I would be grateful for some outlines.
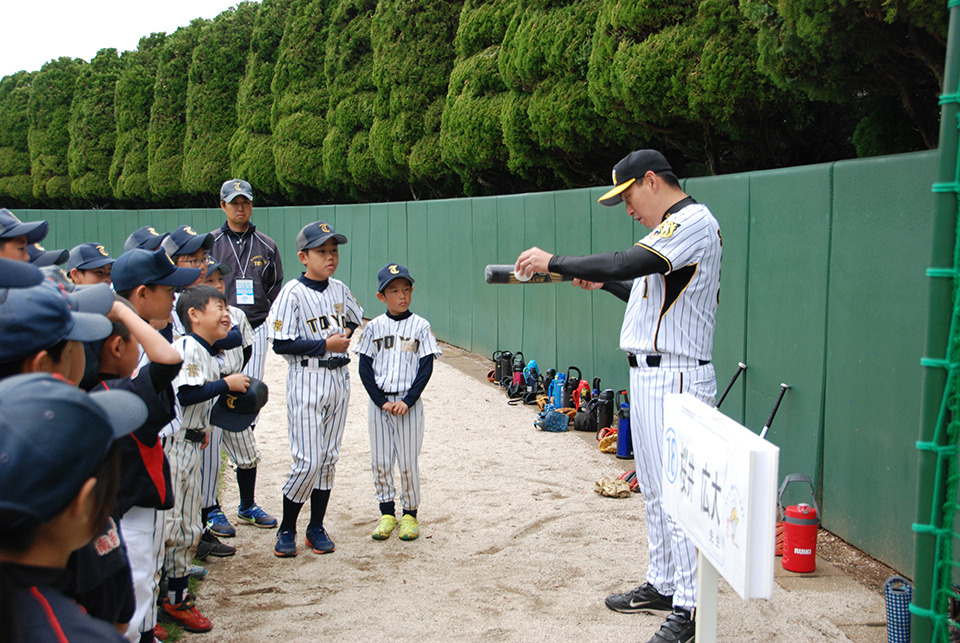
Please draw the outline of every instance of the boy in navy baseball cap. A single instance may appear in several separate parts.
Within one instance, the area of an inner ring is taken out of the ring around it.
[[[30,263],[37,267],[44,267],[64,264],[69,257],[69,251],[65,249],[47,251],[38,243],[28,244],[26,249]]]
[[[0,472],[0,574],[6,589],[7,617],[0,622],[0,640],[17,642],[55,639],[125,641],[112,624],[92,618],[60,589],[70,583],[66,566],[71,553],[86,546],[108,523],[118,485],[116,440],[140,426],[147,418],[146,406],[133,394],[125,391],[110,391],[89,395],[52,374],[17,375],[0,382],[0,451],[4,456]]]
[[[156,250],[160,245],[167,235],[158,233],[155,228],[151,226],[144,226],[135,231],[128,236],[124,245],[124,252],[135,249]]]
[[[49,225],[46,221],[29,222],[23,223],[8,209],[0,208],[0,258],[3,258],[27,262],[29,258],[26,249],[27,245],[42,241],[48,233]]]
[[[183,225],[169,233],[161,245],[179,267],[199,268],[202,273],[195,284],[201,283],[207,272],[207,252],[213,246],[214,240],[210,233],[199,234],[189,226]]]
[[[78,285],[110,283],[112,267],[116,260],[111,257],[103,245],[98,243],[83,243],[72,248],[64,269],[73,282]]]

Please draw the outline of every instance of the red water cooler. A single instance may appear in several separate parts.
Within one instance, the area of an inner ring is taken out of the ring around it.
[[[779,491],[778,500],[783,526],[783,548],[782,565],[785,570],[800,573],[809,573],[816,570],[816,548],[819,523],[819,512],[812,483],[809,477],[802,474],[791,474],[784,479]],[[812,505],[801,503],[783,508],[782,499],[785,488],[791,482],[805,482],[810,485]]]

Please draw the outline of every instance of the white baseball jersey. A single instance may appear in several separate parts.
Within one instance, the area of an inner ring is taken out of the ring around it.
[[[414,313],[398,322],[384,313],[365,325],[359,342],[354,351],[372,358],[376,384],[381,391],[390,394],[401,394],[407,392],[414,381],[421,358],[431,354],[438,356],[442,354],[428,321]]]
[[[244,367],[244,349],[254,343],[254,332],[245,314],[242,310],[233,306],[228,306],[228,311],[233,325],[238,327],[242,336],[242,342],[241,346],[231,349],[221,351],[215,357],[220,365],[220,372],[222,376],[239,373]]]
[[[288,340],[297,339],[320,340],[334,334],[347,332],[346,322],[351,322],[359,326],[362,322],[363,311],[347,286],[337,279],[330,278],[324,292],[318,292],[297,279],[292,280],[283,286],[268,315],[268,337],[272,340]],[[301,356],[283,355],[290,365],[300,361]],[[328,351],[321,358],[346,357],[345,353],[332,353]]]
[[[220,380],[220,365],[214,356],[196,339],[191,335],[186,335],[174,341],[173,345],[183,358],[183,364],[177,377],[174,381],[174,387],[177,391],[182,386],[200,386]],[[206,431],[210,428],[209,420],[211,411],[218,398],[214,397],[206,401],[190,405],[182,408],[182,428]]]
[[[623,322],[620,339],[620,349],[635,354],[661,353],[705,360],[711,360],[714,326],[719,293],[721,241],[718,223],[705,205],[693,203],[672,214],[638,243],[660,256],[670,265],[667,273],[647,275],[634,280]]]

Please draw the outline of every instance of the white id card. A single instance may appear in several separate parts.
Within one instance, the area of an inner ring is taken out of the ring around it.
[[[236,300],[238,305],[251,305],[255,303],[254,298],[253,279],[236,279]]]

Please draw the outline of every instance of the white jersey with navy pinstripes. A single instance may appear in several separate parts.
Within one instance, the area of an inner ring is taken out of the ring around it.
[[[714,327],[718,300],[721,256],[721,241],[718,223],[705,205],[693,203],[672,214],[638,243],[664,259],[669,265],[668,273],[647,275],[634,280],[623,322],[620,338],[620,349],[635,354],[664,353],[704,360],[711,360]]]
[[[244,312],[240,309],[233,306],[228,306],[228,311],[233,325],[239,328],[243,340],[239,347],[220,351],[216,358],[220,365],[220,372],[224,376],[238,373],[242,371],[244,364],[244,349],[254,343],[254,332]]]
[[[372,357],[375,381],[379,389],[388,394],[402,394],[407,392],[413,383],[418,370],[420,359],[431,354],[438,356],[442,354],[428,321],[414,313],[399,321],[391,318],[386,314],[382,314],[366,324],[355,352]]]
[[[268,337],[272,340],[292,340],[297,339],[320,340],[335,334],[347,332],[347,322],[359,325],[362,321],[362,309],[347,286],[336,278],[329,278],[327,287],[321,292],[311,288],[297,279],[292,280],[284,285],[270,311],[268,318]],[[347,357],[346,353],[333,353],[329,351],[322,355],[321,359]],[[299,362],[304,357],[284,354],[284,358],[291,364]]]
[[[188,334],[174,341],[173,345],[183,358],[183,363],[180,371],[174,382],[175,391],[182,386],[200,386],[221,379],[220,372],[220,365],[216,359],[196,338]],[[186,429],[201,430],[205,431],[209,429],[209,421],[211,410],[218,398],[214,397],[203,402],[182,407],[182,427]]]

